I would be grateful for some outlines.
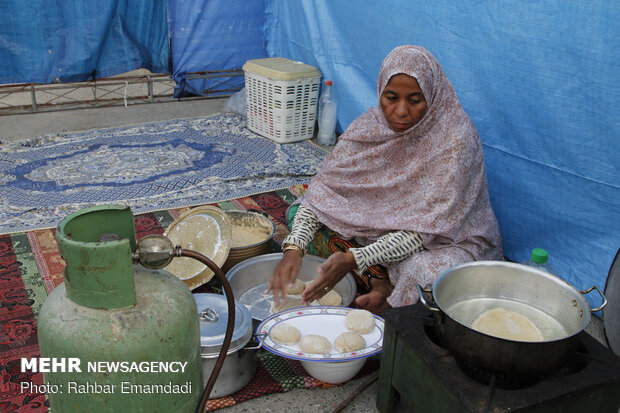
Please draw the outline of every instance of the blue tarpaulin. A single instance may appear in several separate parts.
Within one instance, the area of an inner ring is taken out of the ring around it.
[[[281,56],[317,66],[328,80],[332,78],[339,104],[338,120],[340,132],[369,107],[377,104],[376,80],[383,57],[397,45],[412,44],[424,46],[436,55],[454,86],[462,104],[476,125],[484,146],[491,200],[499,220],[506,257],[514,261],[525,261],[534,247],[546,248],[550,254],[549,261],[561,277],[580,290],[595,285],[603,288],[610,267],[620,243],[620,113],[617,108],[620,99],[620,3],[605,0],[484,1],[436,0],[431,2],[402,0],[385,2],[366,0],[338,2],[326,0],[303,1],[265,0],[267,49],[270,56]],[[600,298],[592,297],[593,303],[600,304]]]
[[[0,83],[46,83],[79,81],[110,76],[140,68],[145,68],[157,73],[169,73],[169,45],[166,15],[166,0],[101,0],[94,2],[75,0],[3,0],[0,18]]]
[[[265,21],[263,0],[231,0],[225,1],[203,0],[169,0],[170,29],[172,53],[173,78],[177,83],[176,95],[190,94],[201,95],[212,86],[207,81],[200,79],[188,80],[186,74],[192,72],[217,71],[240,69],[247,60],[267,57],[264,42],[263,30]],[[212,80],[216,89],[231,88],[241,88],[244,84],[244,76]],[[227,84],[219,87],[218,82]]]
[[[333,80],[339,104],[339,132],[348,126],[355,117],[377,103],[376,80],[381,62],[388,52],[400,44],[423,45],[437,56],[479,132],[484,146],[491,200],[499,220],[507,258],[518,262],[527,259],[532,248],[541,247],[550,251],[550,262],[560,276],[581,290],[595,284],[602,288],[620,242],[620,114],[617,108],[620,97],[620,2],[603,0],[470,1],[452,0],[419,1],[329,0],[151,0],[102,0],[94,3],[71,0],[3,0],[0,21],[0,83],[72,81],[109,76],[142,67],[158,72],[171,72],[179,85],[177,92],[199,94],[206,88],[203,80],[186,81],[186,73],[238,69],[249,59],[280,56],[318,66],[325,78]],[[229,79],[231,86],[241,87],[244,77]]]

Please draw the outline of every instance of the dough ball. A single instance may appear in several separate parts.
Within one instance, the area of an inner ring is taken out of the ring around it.
[[[325,337],[317,335],[310,334],[305,336],[301,338],[300,344],[300,348],[302,352],[317,354],[322,354],[329,353],[331,349],[331,345],[329,341]]]
[[[345,324],[347,328],[351,330],[361,334],[365,334],[369,333],[374,330],[375,326],[375,319],[371,312],[364,310],[353,310],[345,317]]]
[[[273,341],[279,344],[288,345],[294,345],[300,340],[301,336],[301,332],[294,326],[287,323],[280,323],[270,329],[269,334]]]
[[[334,306],[338,306],[342,304],[342,298],[340,294],[333,290],[329,290],[324,296],[317,300],[320,305]]]
[[[543,337],[540,331],[531,320],[524,316],[515,312],[499,307],[484,311],[472,324],[472,328],[476,330],[493,336],[510,340],[531,342],[544,341]]]
[[[296,279],[294,284],[293,285],[293,286],[288,287],[286,291],[288,295],[289,294],[293,294],[296,295],[301,294],[304,290],[306,286],[304,282],[298,279]]]
[[[334,345],[337,350],[341,352],[349,352],[356,351],[362,349],[366,347],[366,343],[364,338],[359,334],[355,332],[344,332],[338,336],[335,340]]]
[[[277,306],[273,301],[272,304],[271,309],[271,313],[276,313],[282,311],[305,306],[302,302],[302,300],[300,299],[288,299],[284,301],[281,301]]]

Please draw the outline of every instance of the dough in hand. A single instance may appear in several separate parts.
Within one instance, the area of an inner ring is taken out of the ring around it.
[[[331,344],[324,336],[310,334],[305,336],[301,338],[300,344],[300,348],[302,352],[317,354],[322,354],[329,353],[331,349]]]
[[[282,301],[277,305],[276,306],[274,302],[272,302],[271,309],[271,313],[276,313],[282,311],[305,306],[302,302],[302,300],[300,299],[286,299],[288,300]]]
[[[297,295],[302,293],[304,290],[306,286],[304,282],[298,279],[296,279],[293,285],[288,287],[286,291],[288,295],[289,294]]]
[[[349,352],[356,351],[362,349],[366,347],[366,343],[364,338],[359,334],[355,332],[344,332],[335,339],[334,346],[338,351],[343,352]]]
[[[499,307],[484,311],[472,324],[472,328],[476,330],[493,336],[510,340],[531,342],[544,341],[543,337],[540,331],[531,320],[524,316],[515,312]]]
[[[269,334],[273,341],[279,344],[288,345],[294,345],[300,340],[301,336],[301,332],[294,326],[287,323],[280,323],[273,327],[269,332]]]
[[[318,303],[321,305],[336,306],[338,306],[342,304],[342,298],[340,294],[334,290],[330,290],[322,297],[318,299]]]
[[[369,333],[374,330],[375,326],[375,319],[371,312],[365,310],[361,310],[353,310],[347,314],[345,320],[345,324],[347,328],[351,330],[361,334],[365,334]]]

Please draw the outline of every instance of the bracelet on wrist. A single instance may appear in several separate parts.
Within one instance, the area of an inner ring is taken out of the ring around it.
[[[283,253],[284,252],[288,250],[294,250],[296,251],[303,257],[305,254],[304,250],[300,247],[296,245],[292,244],[285,244],[282,249]]]

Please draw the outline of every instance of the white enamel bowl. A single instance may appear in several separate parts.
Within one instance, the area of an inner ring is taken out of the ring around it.
[[[310,306],[287,310],[271,315],[260,323],[256,329],[256,333],[264,348],[280,356],[300,361],[305,369],[312,377],[327,383],[342,383],[354,377],[362,368],[368,357],[381,352],[384,332],[384,321],[381,317],[374,315],[375,321],[375,327],[373,331],[362,335],[366,343],[366,347],[357,351],[349,352],[338,352],[333,346],[334,341],[341,333],[349,331],[345,324],[346,315],[354,308],[331,306]],[[325,354],[317,354],[302,352],[298,343],[291,345],[282,345],[273,341],[269,333],[272,328],[281,323],[286,323],[295,327],[300,331],[301,335],[316,334],[325,337],[332,345],[330,352]]]
[[[361,369],[368,358],[355,359],[355,360],[340,362],[332,362],[328,363],[316,361],[301,361],[301,363],[307,372],[316,379],[326,383],[337,384],[345,382],[353,378]]]

